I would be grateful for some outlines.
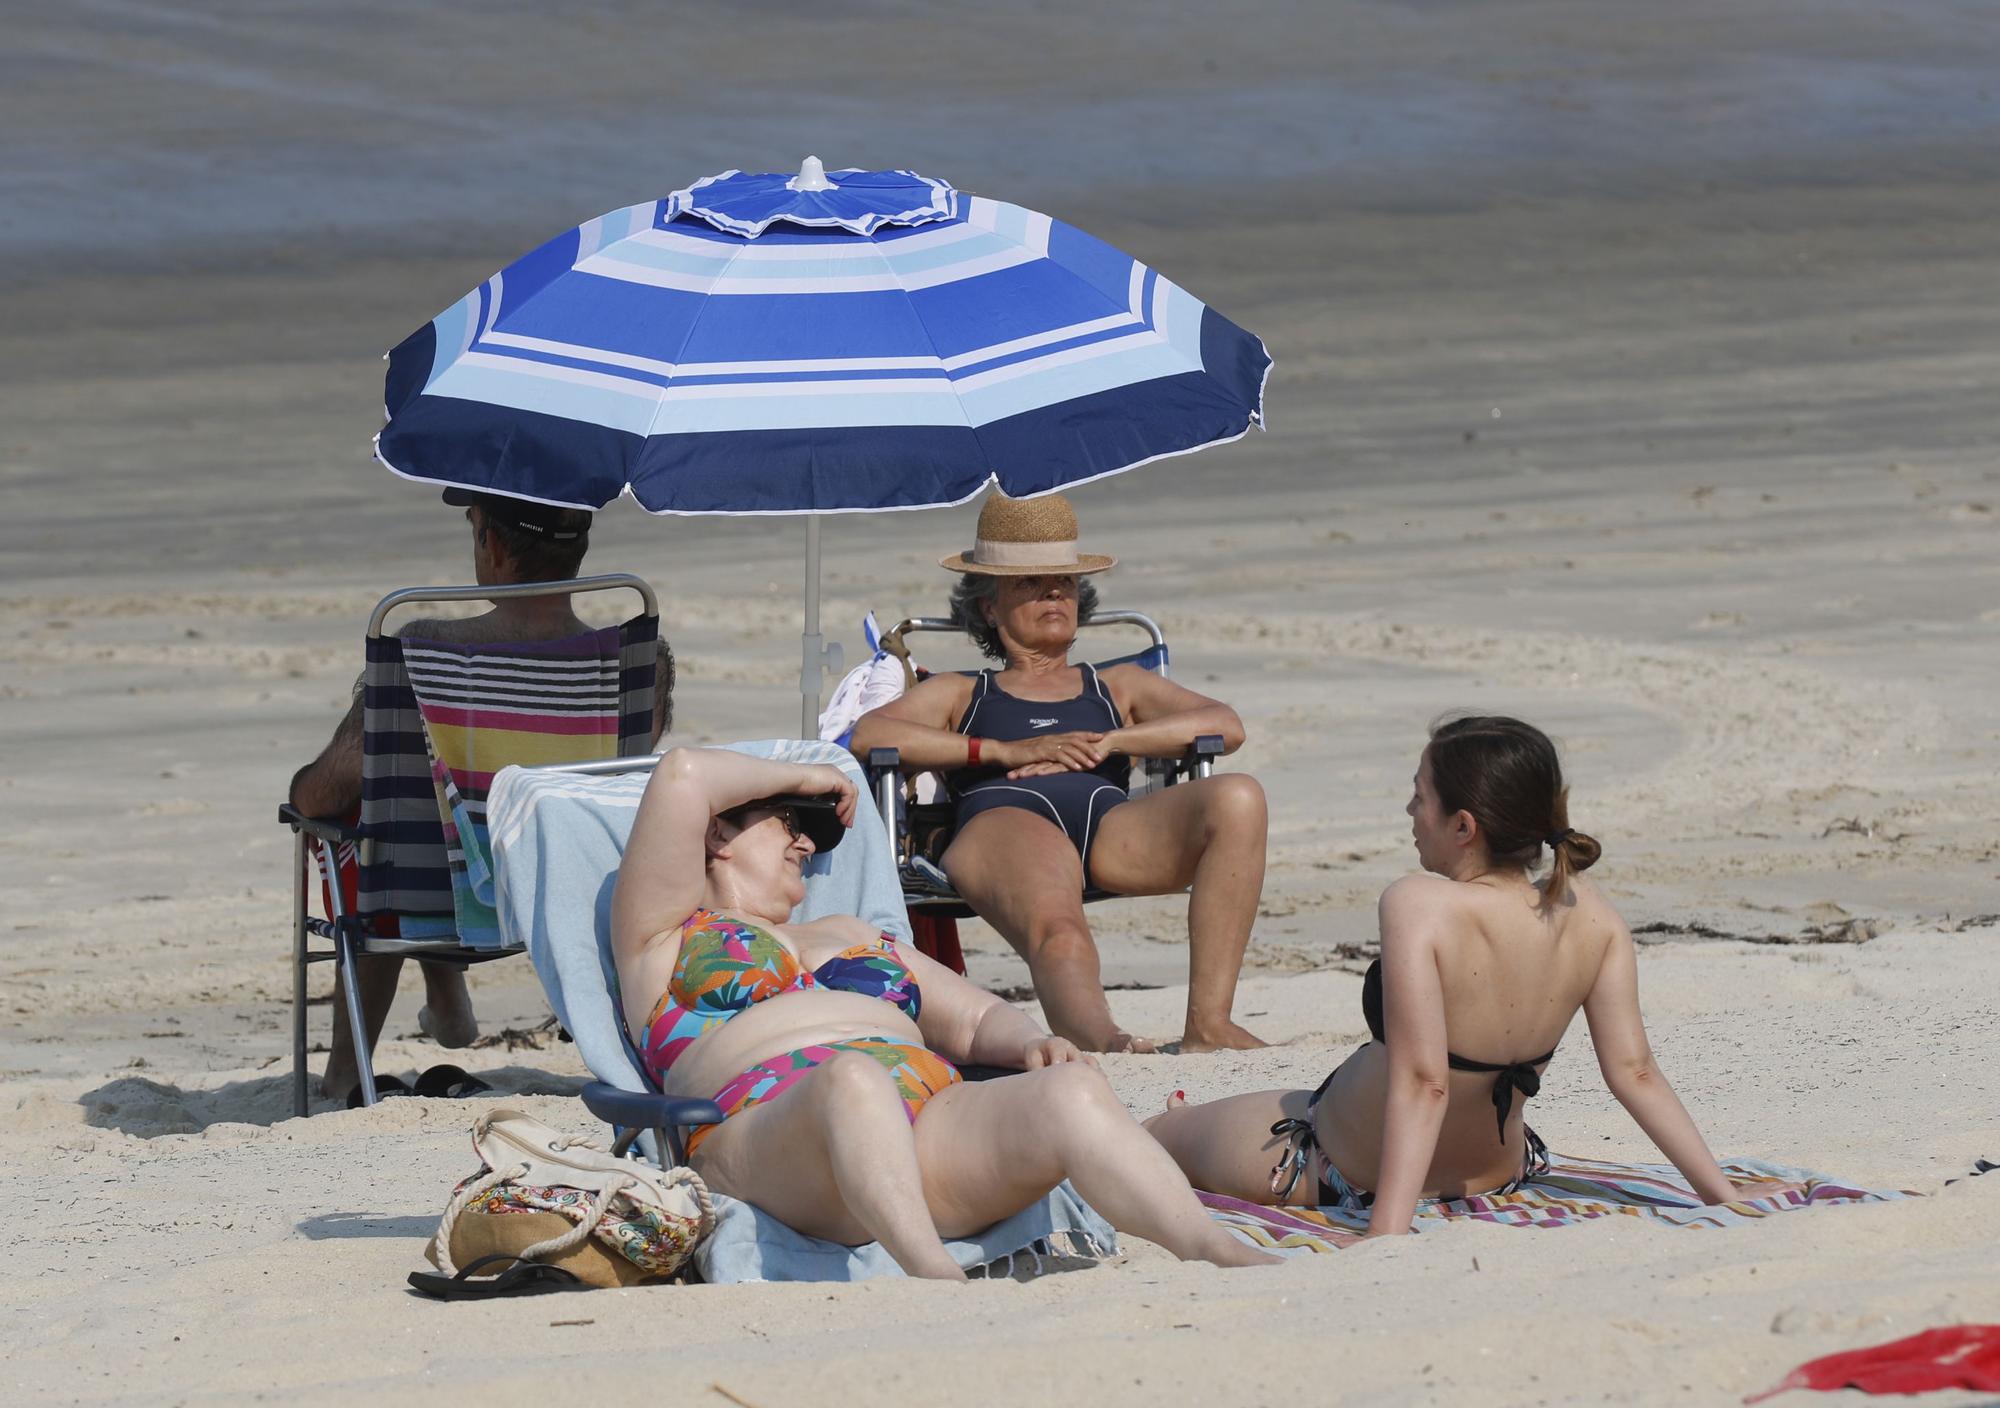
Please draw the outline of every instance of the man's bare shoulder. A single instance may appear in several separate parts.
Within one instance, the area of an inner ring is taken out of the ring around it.
[[[413,619],[397,627],[394,633],[403,640],[431,640],[462,644],[481,644],[519,641],[559,639],[589,631],[589,625],[574,617],[530,630],[497,610],[470,617]]]
[[[471,629],[475,623],[484,620],[484,616],[469,618],[424,618],[408,620],[396,627],[392,633],[402,639],[450,641],[456,643],[491,638],[474,633]]]

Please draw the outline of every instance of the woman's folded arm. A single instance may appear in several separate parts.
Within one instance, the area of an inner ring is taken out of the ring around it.
[[[1120,666],[1112,677],[1118,692],[1124,696],[1126,724],[1105,737],[1109,747],[1131,756],[1180,758],[1198,737],[1215,734],[1223,738],[1224,753],[1234,753],[1244,742],[1247,735],[1238,713],[1229,705],[1200,694],[1137,666]]]

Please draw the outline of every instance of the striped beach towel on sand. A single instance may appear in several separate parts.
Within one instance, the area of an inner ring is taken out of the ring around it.
[[[1884,1201],[1917,1195],[1904,1191],[1868,1190],[1814,1173],[1759,1160],[1739,1160],[1722,1165],[1733,1180],[1777,1180],[1779,1184],[1755,1199],[1713,1207],[1702,1204],[1670,1165],[1600,1161],[1552,1154],[1548,1172],[1513,1192],[1465,1198],[1421,1206],[1413,1224],[1418,1233],[1448,1222],[1472,1220],[1524,1228],[1559,1228],[1609,1216],[1625,1216],[1671,1227],[1729,1227],[1799,1208]],[[1213,1217],[1253,1244],[1279,1251],[1332,1251],[1353,1243],[1368,1226],[1368,1213],[1335,1208],[1271,1208],[1205,1192],[1199,1195]]]
[[[449,873],[450,904],[461,944],[472,949],[504,948],[496,912],[486,813],[487,794],[494,773],[506,766],[585,761],[645,753],[651,744],[657,622],[643,616],[621,625],[554,641],[474,644],[402,638],[400,654],[414,703],[421,718],[434,827],[442,822],[442,858]]]

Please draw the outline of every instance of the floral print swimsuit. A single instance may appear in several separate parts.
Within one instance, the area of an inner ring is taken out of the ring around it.
[[[888,937],[845,949],[810,972],[772,933],[708,909],[698,909],[683,922],[681,950],[670,982],[650,1016],[638,1044],[647,1071],[663,1086],[667,1072],[692,1043],[756,1003],[793,991],[821,988],[879,997],[915,1020],[921,1011],[921,988]],[[809,1072],[844,1051],[863,1054],[879,1062],[893,1078],[911,1123],[930,1097],[962,1079],[955,1066],[924,1047],[885,1036],[855,1038],[796,1049],[765,1060],[729,1080],[713,1097],[727,1118],[781,1094]],[[693,1128],[686,1143],[690,1157],[717,1125]]]

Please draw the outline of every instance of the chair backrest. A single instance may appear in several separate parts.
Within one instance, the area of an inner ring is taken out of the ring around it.
[[[1099,671],[1122,664],[1135,664],[1168,679],[1170,663],[1170,650],[1160,625],[1148,615],[1137,611],[1101,608],[1079,623],[1080,631],[1117,627],[1136,628],[1147,635],[1148,645],[1136,652],[1094,663]],[[902,661],[907,689],[918,682],[905,637],[915,633],[965,634],[963,626],[951,618],[907,618],[881,637],[880,647]],[[1141,780],[1133,785],[1134,795],[1159,785],[1176,766],[1173,760],[1145,759],[1135,771]],[[916,776],[909,776],[902,782],[907,801],[918,797]]]
[[[1142,612],[1101,608],[1079,623],[1080,630],[1119,626],[1136,628],[1146,633],[1150,643],[1140,651],[1095,663],[1098,670],[1122,664],[1137,664],[1165,678],[1169,676],[1169,649],[1163,632],[1155,620]],[[917,681],[906,639],[912,633],[941,633],[964,635],[964,627],[951,618],[920,618],[904,619],[881,637],[881,648],[899,659],[904,666],[906,687],[913,687]]]
[[[614,574],[559,583],[475,588],[416,589],[386,597],[371,618],[364,689],[363,785],[358,915],[370,921],[394,914],[403,937],[451,932],[468,948],[497,948],[503,945],[493,914],[484,802],[492,774],[504,766],[642,755],[651,746],[658,631],[656,599],[641,578]],[[390,609],[410,602],[579,593],[615,589],[639,591],[648,609],[622,624],[558,640],[478,643],[395,637],[382,628]]]

